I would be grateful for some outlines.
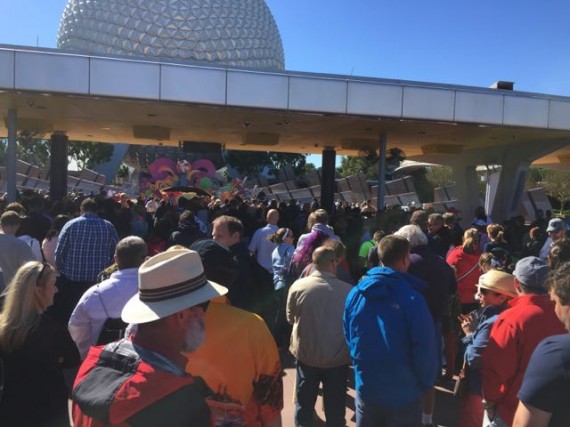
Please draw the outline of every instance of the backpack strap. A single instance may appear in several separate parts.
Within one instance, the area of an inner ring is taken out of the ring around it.
[[[456,279],[457,283],[458,282],[464,279],[470,275],[475,269],[476,268],[479,266],[478,262],[465,273],[461,276]]]
[[[96,286],[96,293],[98,296],[100,302],[102,306],[104,311],[107,318],[111,318],[110,317],[103,302],[99,287],[99,283],[97,283]]]

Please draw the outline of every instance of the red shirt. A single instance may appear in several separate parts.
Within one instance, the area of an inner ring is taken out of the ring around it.
[[[463,304],[468,304],[475,303],[475,297],[479,276],[482,274],[479,268],[478,263],[480,255],[478,251],[474,253],[470,254],[464,251],[462,247],[458,246],[451,251],[447,257],[447,263],[454,268],[456,272],[458,295],[459,301]]]
[[[553,304],[547,295],[541,295],[523,294],[510,302],[510,308],[500,314],[491,331],[488,345],[483,354],[482,378],[483,382],[483,396],[487,400],[498,404],[498,413],[507,425],[512,425],[514,416],[518,403],[517,394],[519,390],[532,353],[539,343],[546,337],[566,332],[562,324],[556,316]]]

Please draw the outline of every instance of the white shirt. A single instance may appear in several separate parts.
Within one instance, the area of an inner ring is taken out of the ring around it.
[[[248,248],[251,253],[256,255],[257,262],[270,273],[273,275],[272,256],[273,251],[277,246],[277,244],[267,240],[267,237],[276,232],[280,228],[276,225],[269,224],[264,227],[255,231]]]
[[[109,318],[120,318],[123,307],[138,291],[138,268],[120,270],[112,274],[110,278],[88,289],[80,299],[71,316],[68,327],[71,336],[78,348],[82,359],[86,357],[89,347],[96,344],[108,314]]]

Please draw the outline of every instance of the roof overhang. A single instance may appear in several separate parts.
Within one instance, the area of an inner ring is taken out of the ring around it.
[[[321,153],[325,147],[334,148],[340,155],[355,155],[378,146],[380,134],[387,134],[388,147],[400,147],[411,158],[435,163],[471,149],[532,142],[543,147],[553,141],[570,140],[570,98],[505,90],[392,80],[291,72],[273,73],[166,60],[92,56],[47,49],[9,46],[0,46],[0,112],[4,118],[0,126],[0,134],[7,135],[6,120],[9,109],[17,109],[18,128],[48,133],[62,130],[73,140],[178,146],[180,141],[217,142],[232,150],[259,150],[306,153]],[[540,159],[539,164],[564,164],[570,156],[570,150],[562,149]]]

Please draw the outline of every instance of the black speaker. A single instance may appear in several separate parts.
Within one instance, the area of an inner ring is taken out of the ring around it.
[[[182,141],[182,151],[186,153],[212,154],[221,155],[222,149],[222,144],[220,143],[201,142],[189,141]]]

